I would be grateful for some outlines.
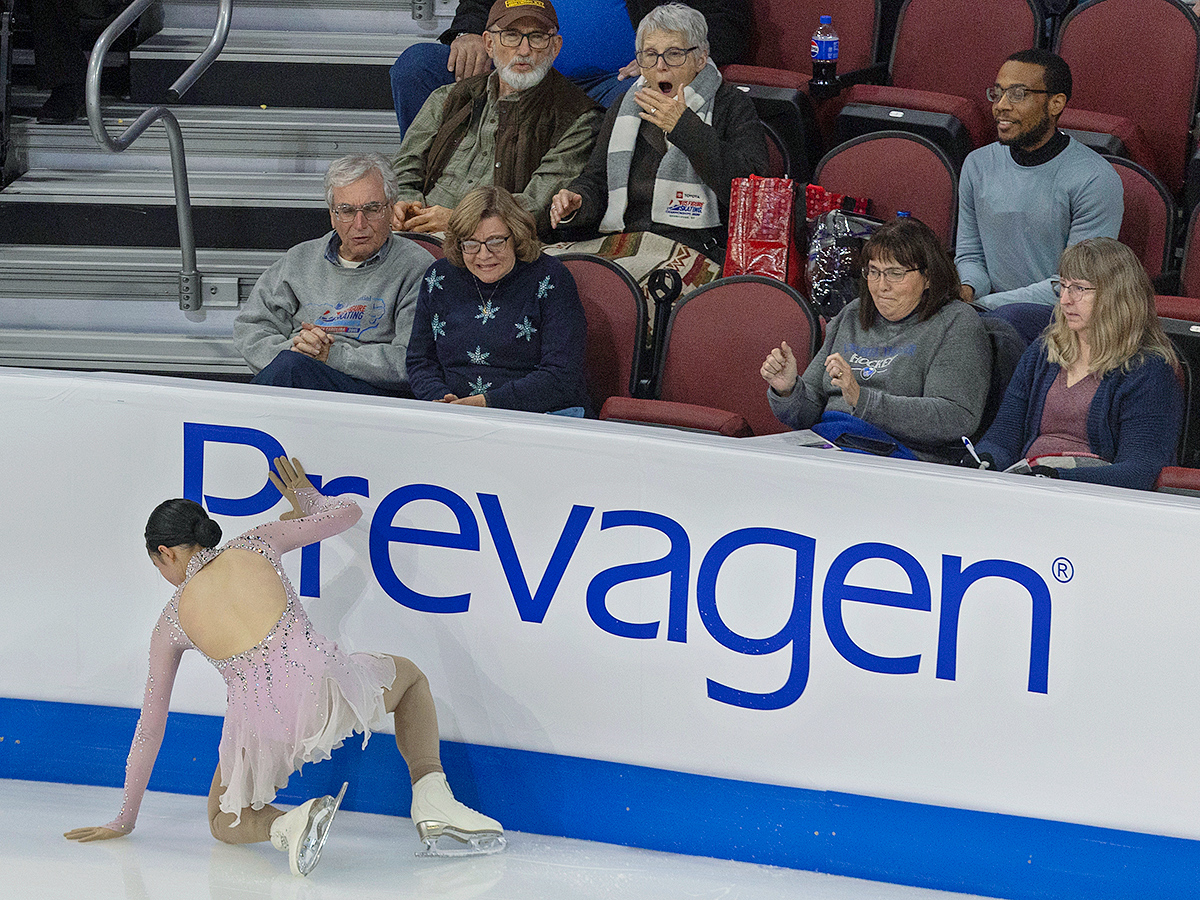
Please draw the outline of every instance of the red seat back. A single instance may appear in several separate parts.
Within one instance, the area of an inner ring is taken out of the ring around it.
[[[960,96],[990,107],[985,95],[1004,61],[1013,53],[1037,46],[1043,19],[1031,0],[906,0],[900,11],[891,57],[890,68],[893,86]]]
[[[565,253],[558,256],[573,276],[587,321],[587,341],[585,361],[585,378],[592,410],[597,413],[610,396],[630,397],[640,368],[647,318],[647,305],[642,291],[629,273],[610,260],[584,253]]]
[[[834,192],[871,199],[869,214],[885,220],[894,217],[897,211],[906,210],[930,226],[948,249],[953,247],[958,201],[958,179],[949,160],[937,146],[918,135],[896,131],[882,131],[852,139],[831,150],[819,163],[812,181]]]
[[[1122,179],[1124,198],[1124,212],[1118,238],[1122,243],[1134,250],[1150,277],[1158,277],[1168,268],[1173,244],[1174,200],[1161,181],[1143,167],[1129,160],[1113,157],[1106,157]]]
[[[1200,33],[1195,16],[1180,3],[1169,0],[1091,0],[1080,5],[1063,20],[1055,47],[1072,69],[1074,91],[1068,108],[1123,117],[1139,127],[1153,153],[1155,165],[1149,167],[1175,192],[1183,186],[1189,134],[1196,107],[1200,57]]]
[[[741,414],[756,435],[787,431],[770,410],[760,369],[767,354],[785,340],[796,354],[801,371],[806,367],[817,347],[819,327],[810,306],[794,289],[777,280],[753,274],[719,279],[682,298],[674,308],[666,328],[664,358],[658,381],[658,397],[665,401],[710,407]]]
[[[879,0],[753,0],[753,49],[748,62],[759,67],[788,70],[811,76],[811,36],[818,26],[820,15],[830,15],[839,39],[838,73],[844,73],[871,65],[875,57],[879,17]]]

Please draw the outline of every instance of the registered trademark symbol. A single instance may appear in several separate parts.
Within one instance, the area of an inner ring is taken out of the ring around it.
[[[1052,569],[1055,579],[1061,583],[1067,583],[1071,581],[1074,575],[1073,565],[1066,557],[1060,557],[1055,560],[1052,565]]]

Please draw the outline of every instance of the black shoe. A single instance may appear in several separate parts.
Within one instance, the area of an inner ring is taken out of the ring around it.
[[[83,83],[59,84],[53,88],[49,98],[37,113],[37,122],[44,124],[69,124],[84,118],[86,114]]]

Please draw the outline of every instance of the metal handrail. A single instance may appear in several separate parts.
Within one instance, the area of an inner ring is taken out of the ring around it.
[[[161,120],[166,128],[172,168],[182,260],[179,300],[180,309],[187,311],[200,310],[202,303],[202,277],[196,268],[196,253],[191,204],[182,134],[177,119],[169,109],[161,105],[145,110],[117,139],[111,136],[104,125],[100,103],[100,83],[104,58],[115,39],[128,29],[155,0],[136,0],[114,20],[97,40],[89,61],[86,78],[86,107],[90,130],[100,145],[115,153],[123,152],[155,121]],[[213,35],[204,51],[168,90],[168,98],[176,101],[190,88],[222,50],[227,39],[231,20],[232,0],[219,0],[218,16]]]

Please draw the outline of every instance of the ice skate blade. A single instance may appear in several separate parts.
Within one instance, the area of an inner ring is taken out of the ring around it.
[[[464,832],[443,823],[433,822],[418,823],[418,832],[424,844],[424,849],[416,852],[416,857],[453,857],[489,855],[501,852],[507,845],[507,841],[501,832],[492,831]]]
[[[317,865],[332,823],[348,787],[348,782],[344,782],[336,798],[322,798],[314,807],[311,815],[309,830],[299,850],[297,864],[301,875],[307,876]]]

